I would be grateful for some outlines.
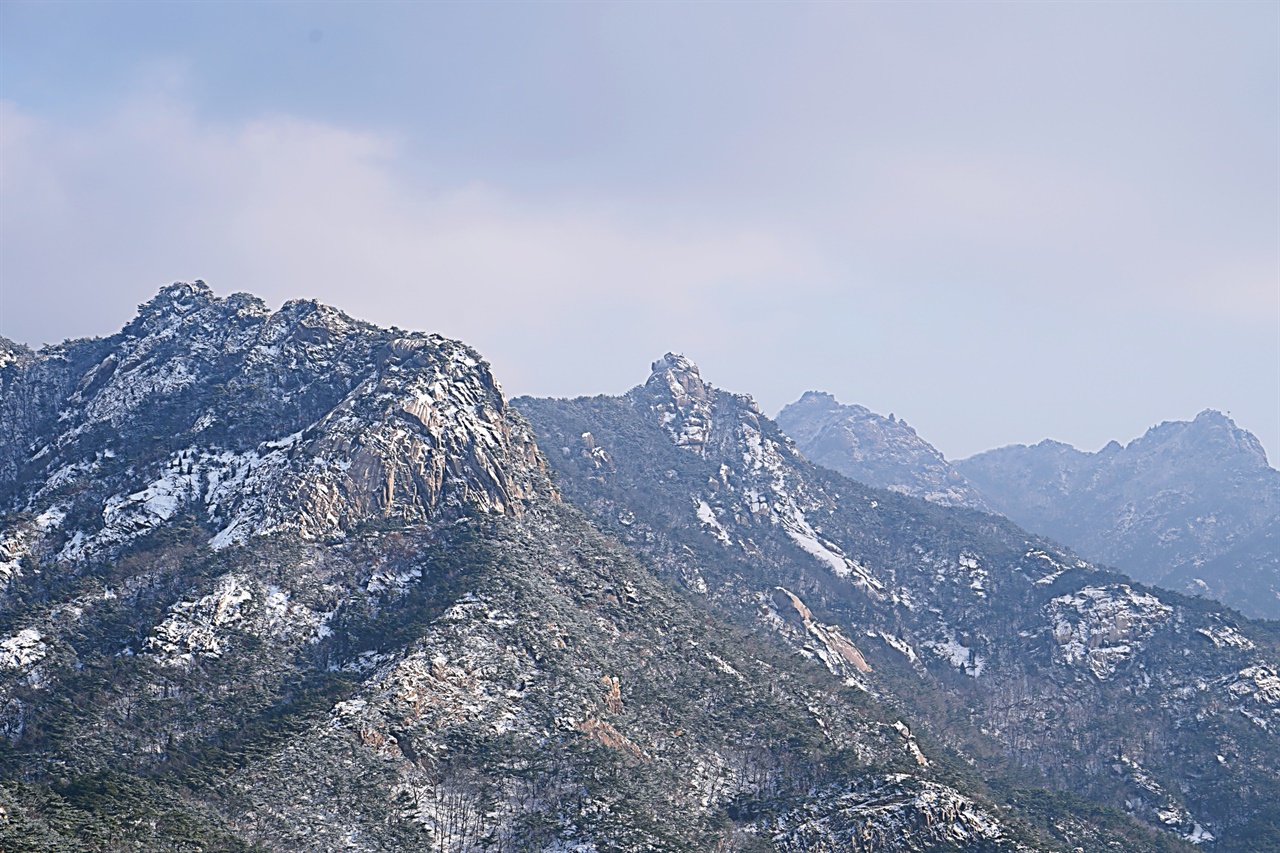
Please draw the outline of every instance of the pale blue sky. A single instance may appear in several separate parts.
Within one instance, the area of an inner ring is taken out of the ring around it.
[[[163,282],[203,278],[219,293],[250,290],[274,303],[315,296],[375,322],[442,332],[471,342],[490,360],[510,394],[618,393],[645,378],[649,361],[668,349],[686,352],[718,386],[753,393],[770,413],[812,387],[905,418],[951,457],[1051,436],[1090,450],[1210,406],[1226,410],[1280,454],[1280,5],[1273,3],[512,3],[5,3],[0,10],[0,333],[32,344],[115,331]]]

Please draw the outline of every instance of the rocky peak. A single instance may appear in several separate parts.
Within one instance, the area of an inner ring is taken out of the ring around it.
[[[466,508],[517,515],[537,491],[551,495],[535,445],[521,421],[510,421],[500,387],[477,352],[435,334],[389,332],[314,301],[291,301],[274,313],[251,294],[217,297],[202,282],[166,286],[119,335],[102,342],[89,364],[75,365],[57,350],[43,351],[6,381],[6,408],[14,408],[14,423],[42,421],[26,401],[49,400],[56,415],[21,464],[9,466],[7,490],[14,509],[86,520],[83,529],[61,529],[61,521],[23,540],[43,540],[68,560],[108,551],[162,526],[180,513],[193,513],[215,531],[210,543],[219,548],[258,534],[290,529],[310,538],[341,538],[360,525],[380,519],[421,521]],[[53,380],[40,368],[45,360],[62,365]]]
[[[170,310],[184,313],[198,307],[203,307],[218,301],[213,291],[204,281],[198,279],[193,282],[177,282],[161,288],[157,295],[140,309],[140,314]]]
[[[1217,410],[1207,408],[1198,413],[1194,421],[1195,423],[1216,424],[1233,428],[1235,427],[1234,421],[1223,413]]]
[[[1166,446],[1184,453],[1198,453],[1212,457],[1216,462],[1249,468],[1269,468],[1266,452],[1257,438],[1250,432],[1238,427],[1230,417],[1219,411],[1206,409],[1189,422],[1181,421],[1164,422],[1152,428],[1142,437],[1131,442],[1129,448],[1138,451],[1148,451]]]
[[[198,280],[192,283],[176,282],[162,288],[155,297],[139,306],[138,315],[124,330],[126,336],[140,336],[153,333],[180,320],[184,317],[202,309],[206,309],[221,302],[203,281]]]
[[[668,353],[651,364],[652,373],[646,383],[628,394],[635,404],[647,405],[668,431],[677,445],[705,456],[714,433],[721,441],[738,441],[742,426],[759,433],[762,414],[752,396],[719,390],[703,380],[696,364],[680,354]],[[713,421],[713,411],[720,422]]]
[[[789,435],[799,443],[811,441],[815,436],[830,419],[837,418],[845,411],[870,414],[869,410],[859,406],[842,406],[834,395],[821,391],[806,391],[799,399],[783,408],[778,417],[781,424],[784,420],[791,425],[789,429],[784,427]]]
[[[804,392],[798,400],[790,405],[813,411],[838,412],[843,406],[833,394],[823,391],[810,390]]]
[[[723,391],[703,381],[695,366],[682,356],[668,355],[654,364],[654,372],[647,384],[628,393],[634,408],[647,403],[677,446],[720,461],[717,474],[708,482],[706,491],[691,496],[699,521],[727,547],[736,541],[738,547],[749,548],[750,529],[781,529],[794,546],[840,578],[845,578],[876,595],[881,584],[837,546],[823,538],[806,515],[827,512],[835,501],[818,486],[813,486],[802,473],[804,463],[792,440],[761,412],[751,396]]]
[[[646,387],[667,392],[678,406],[689,406],[708,399],[709,395],[707,387],[701,378],[698,366],[683,355],[669,352],[652,364],[650,377],[646,383]]]
[[[650,377],[642,388],[649,399],[649,405],[678,444],[700,454],[704,454],[711,430],[712,392],[702,379],[696,365],[682,355],[669,352],[652,364]]]
[[[830,393],[809,391],[778,413],[777,422],[795,441],[801,452],[812,461],[866,483],[946,505],[967,506],[989,510],[981,495],[934,447],[918,436],[914,429],[892,415],[885,417],[859,405],[843,405]]]

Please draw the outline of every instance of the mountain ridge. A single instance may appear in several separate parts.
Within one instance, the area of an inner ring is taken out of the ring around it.
[[[686,358],[668,353],[626,397],[508,403],[488,367],[471,348],[446,338],[368,325],[318,303],[293,302],[272,313],[255,297],[180,284],[162,290],[119,335],[18,353],[0,369],[0,461],[0,691],[0,846],[37,850],[381,850],[423,847],[443,851],[769,850],[1002,851],[1093,849],[1185,850],[1218,836],[1223,850],[1270,844],[1280,698],[1271,629],[1102,571],[994,516],[869,488],[811,465],[749,396],[715,389]],[[1086,711],[1124,701],[1132,713],[1112,720]],[[1199,714],[1209,727],[1180,730]]]
[[[1274,655],[1275,641],[1263,626],[1189,598],[1143,587],[1123,576],[1097,568],[995,516],[867,487],[810,463],[748,397],[716,390],[697,375],[697,395],[688,392],[694,371],[685,359],[669,354],[654,364],[650,379],[623,395],[560,400],[518,398],[511,404],[530,419],[543,446],[562,446],[548,457],[564,496],[687,589],[722,609],[769,626],[802,655],[823,662],[834,678],[856,685],[915,718],[926,735],[948,744],[989,778],[1039,778],[1038,785],[1080,792],[1203,843],[1212,834],[1222,845],[1260,843],[1266,831],[1240,828],[1235,842],[1224,816],[1253,795],[1257,817],[1265,823],[1272,773],[1256,764],[1224,800],[1193,776],[1221,763],[1186,726],[1193,717],[1225,724],[1262,753],[1273,749],[1270,725],[1236,726],[1258,712],[1251,706],[1224,717],[1216,693],[1272,695],[1273,663],[1255,667],[1253,654]],[[1153,738],[1167,745],[1161,752],[1145,747]],[[1187,677],[1205,686],[1187,691]],[[1127,714],[1100,713],[1122,706]]]
[[[993,801],[976,775],[947,765],[946,747],[918,740],[895,710],[828,676],[828,665],[776,645],[775,635],[710,612],[561,498],[526,420],[508,406],[487,365],[469,348],[439,336],[380,329],[316,303],[292,302],[273,313],[247,294],[218,298],[202,284],[165,287],[119,335],[19,353],[1,368],[0,628],[0,846],[36,850],[388,850],[427,846],[438,851],[802,850],[851,842],[879,850],[1051,851],[1059,846],[1026,810]],[[1120,815],[1073,818],[1058,812],[1081,838],[1149,837]],[[697,384],[669,409],[690,443],[697,443]],[[781,617],[840,652],[840,634],[803,616],[802,604]]]
[[[1093,454],[1058,443],[1016,445],[982,453],[953,464],[986,495],[993,507],[1021,523],[1071,545],[1095,560],[1123,568],[1150,583],[1217,598],[1255,617],[1280,618],[1280,549],[1265,531],[1280,525],[1280,472],[1271,467],[1259,439],[1219,411],[1204,410],[1191,421],[1164,421],[1124,445],[1114,441]]]
[[[1260,441],[1221,412],[1208,408],[1189,421],[1163,421],[1123,445],[1114,439],[1092,453],[1050,438],[1031,445],[1014,444],[951,462],[898,419],[879,415],[861,406],[842,405],[830,394],[810,391],[778,413],[779,423],[808,459],[860,481],[947,505],[965,505],[1007,516],[1023,526],[1068,545],[1097,563],[1118,567],[1145,582],[1220,600],[1254,617],[1280,619],[1280,473],[1271,467]]]

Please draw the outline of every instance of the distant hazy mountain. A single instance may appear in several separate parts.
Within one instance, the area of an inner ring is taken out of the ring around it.
[[[1063,542],[1091,560],[1115,566],[1143,581],[1220,599],[1250,616],[1280,618],[1280,472],[1270,466],[1257,438],[1217,411],[1204,411],[1191,422],[1164,422],[1123,447],[1114,441],[1094,454],[1054,441],[1000,448],[953,464],[981,492],[989,504],[1021,525]]]
[[[859,481],[944,505],[965,506],[992,511],[977,490],[931,445],[903,420],[882,416],[860,405],[842,405],[829,393],[810,391],[778,413],[777,422],[809,460]]]

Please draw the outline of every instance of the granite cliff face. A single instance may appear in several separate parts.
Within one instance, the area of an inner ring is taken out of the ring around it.
[[[842,405],[831,394],[810,391],[778,413],[777,424],[793,439],[806,458],[858,481],[948,506],[963,506],[992,511],[980,493],[931,445],[919,436],[914,429],[892,415],[885,417],[859,405]]]
[[[1067,544],[1093,560],[1118,567],[1146,582],[1220,600],[1253,617],[1280,618],[1280,472],[1271,467],[1257,438],[1220,413],[1206,410],[1189,422],[1164,422],[1123,447],[1115,441],[1093,454],[1056,442],[1000,448],[954,464],[980,490],[994,508],[1021,524]]]

